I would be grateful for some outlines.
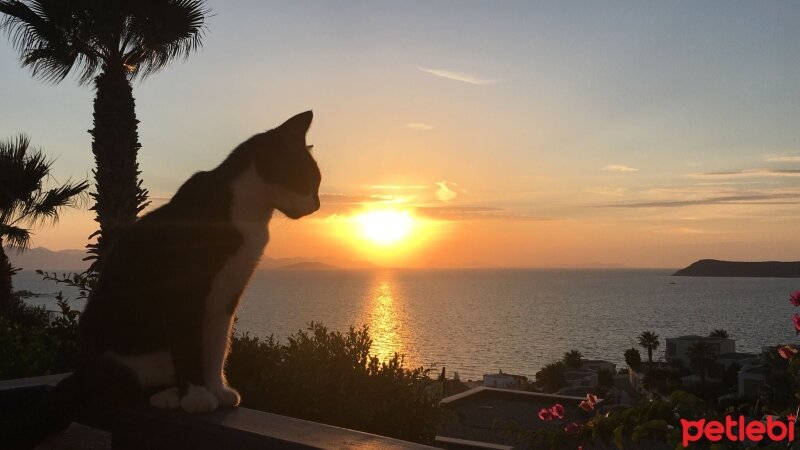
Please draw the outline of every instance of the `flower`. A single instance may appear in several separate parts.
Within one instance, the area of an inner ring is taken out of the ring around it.
[[[563,419],[565,414],[565,408],[560,404],[556,403],[550,408],[550,412],[554,419]]]
[[[795,313],[792,318],[793,323],[796,329],[797,334],[800,334],[800,314]]]
[[[576,434],[580,428],[579,424],[575,422],[573,422],[564,427],[564,431],[568,434]]]
[[[790,302],[795,306],[800,306],[800,290],[797,290],[790,295]]]
[[[550,409],[548,408],[543,408],[539,411],[538,415],[539,419],[545,421],[552,421],[553,419],[552,413]]]
[[[582,410],[587,411],[587,412],[595,409],[596,404],[603,401],[595,395],[587,392],[586,399],[582,400],[579,406]]]
[[[785,345],[778,348],[778,353],[783,359],[790,360],[798,353],[798,349],[791,345]]]

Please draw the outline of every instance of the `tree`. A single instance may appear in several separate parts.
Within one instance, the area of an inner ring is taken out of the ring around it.
[[[581,352],[575,349],[571,349],[573,350],[564,353],[563,357],[563,361],[566,366],[570,368],[580,368],[582,364],[581,360],[583,356]]]
[[[727,331],[723,329],[714,329],[709,335],[709,337],[716,338],[729,338],[729,335]]]
[[[87,0],[77,1],[51,0],[0,0],[0,13],[5,14],[5,20],[0,21],[0,30],[6,30],[13,45],[19,53],[22,66],[30,67],[34,76],[55,83],[62,81],[73,69],[77,72],[80,84],[89,84],[93,79],[95,91],[92,138],[92,150],[95,160],[95,192],[91,194],[95,202],[93,207],[100,229],[91,236],[98,236],[97,244],[90,246],[95,270],[101,267],[103,255],[115,239],[120,229],[132,223],[147,204],[147,193],[139,178],[137,155],[139,148],[136,114],[131,82],[137,75],[142,78],[157,72],[177,58],[186,57],[201,45],[202,32],[207,11],[202,0]]]
[[[535,374],[536,382],[548,392],[554,392],[565,386],[566,384],[565,374],[566,366],[563,361],[557,361],[546,365]]]
[[[708,371],[708,369],[712,367],[717,357],[717,353],[711,345],[705,342],[699,341],[690,345],[686,353],[690,363],[690,367],[700,375],[702,384],[705,384]]]
[[[624,354],[625,361],[630,369],[636,372],[641,372],[641,368],[642,364],[640,352],[635,348],[631,348],[626,350]]]
[[[12,268],[4,249],[5,244],[10,250],[23,251],[28,247],[32,228],[48,221],[52,223],[57,221],[62,208],[77,205],[88,185],[86,181],[74,183],[69,181],[59,186],[47,190],[44,186],[44,180],[51,177],[52,160],[48,160],[40,150],[31,147],[29,139],[23,134],[14,139],[0,141],[0,314],[7,313],[13,305],[12,296],[12,277],[16,270]]]
[[[639,345],[647,350],[648,354],[648,362],[650,366],[652,366],[653,358],[652,360],[653,351],[658,348],[659,344],[660,344],[658,335],[650,331],[645,331],[639,335],[638,340]]]

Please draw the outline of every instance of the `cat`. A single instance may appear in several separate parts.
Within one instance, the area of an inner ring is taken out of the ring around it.
[[[309,111],[294,116],[275,129],[254,136],[241,144],[215,169],[195,174],[179,188],[170,201],[142,217],[120,235],[103,260],[98,281],[80,318],[79,326],[85,358],[83,367],[54,391],[74,390],[85,391],[84,408],[99,405],[106,408],[135,403],[149,397],[149,405],[164,409],[180,409],[192,413],[211,412],[221,406],[239,405],[240,396],[226,381],[224,370],[233,320],[242,294],[268,242],[268,224],[275,209],[295,220],[319,210],[320,171],[304,140],[314,115]]]

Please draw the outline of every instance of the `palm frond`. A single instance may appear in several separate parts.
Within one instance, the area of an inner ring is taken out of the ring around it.
[[[123,49],[125,63],[132,67],[132,75],[145,77],[158,71],[175,59],[185,58],[201,47],[205,26],[205,18],[210,12],[200,0],[143,0],[136,2],[128,26],[125,42],[129,43],[129,48]]]
[[[58,221],[58,214],[60,209],[64,207],[77,207],[83,205],[86,199],[86,190],[90,186],[87,181],[75,183],[70,181],[60,186],[41,193],[33,204],[29,211],[29,217],[32,222],[43,221],[48,220],[54,223]]]
[[[19,251],[27,249],[30,242],[30,231],[26,229],[19,227],[0,224],[0,238],[6,242],[6,244],[10,249]]]
[[[93,1],[33,0],[24,1],[12,0],[0,0],[0,12],[5,15],[0,22],[0,31],[6,31],[13,46],[19,54],[23,67],[30,67],[34,76],[47,82],[59,83],[77,66],[79,70],[79,81],[84,84],[93,77],[103,57],[83,36],[91,36],[86,6]]]

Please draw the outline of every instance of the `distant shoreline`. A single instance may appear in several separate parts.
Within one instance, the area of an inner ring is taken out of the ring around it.
[[[683,269],[676,271],[673,276],[718,277],[743,277],[766,278],[800,278],[800,262],[782,262],[776,261],[754,262],[740,262],[705,259],[698,261]]]

